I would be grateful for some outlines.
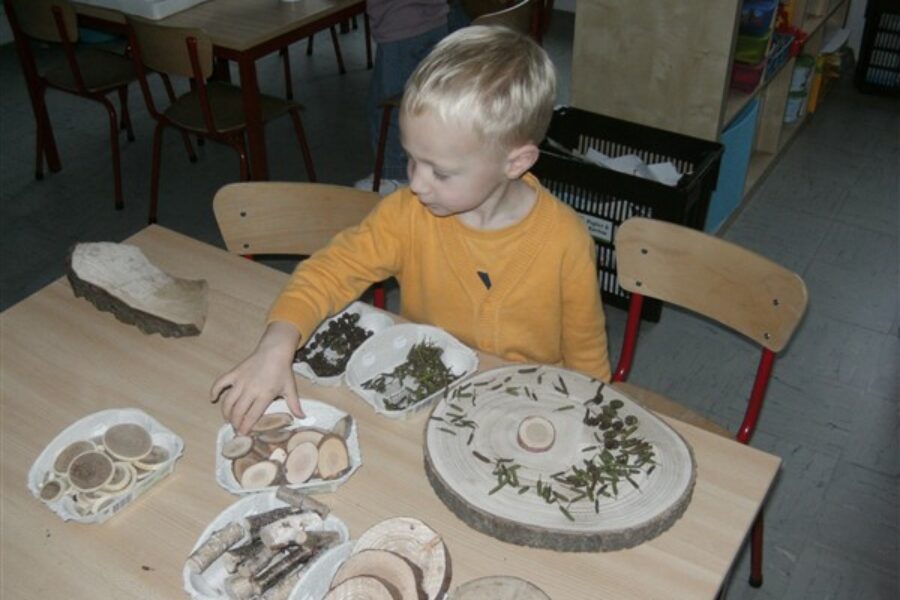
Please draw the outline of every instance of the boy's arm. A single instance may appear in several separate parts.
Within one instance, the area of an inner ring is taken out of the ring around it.
[[[245,435],[264,412],[270,403],[277,398],[283,398],[292,412],[299,417],[304,417],[298,398],[292,368],[293,357],[301,336],[292,324],[280,322],[269,323],[254,352],[230,371],[217,379],[211,388],[210,397],[212,402],[221,401],[224,418],[231,423],[239,434]]]
[[[605,316],[598,286],[596,263],[596,249],[592,239],[586,234],[577,236],[578,242],[567,256],[562,278],[563,291],[562,342],[561,344],[564,366],[589,374],[605,382],[609,382],[611,377],[611,369],[609,360]]]
[[[282,321],[293,324],[303,339],[308,339],[321,321],[343,309],[347,304],[356,299],[371,285],[396,274],[400,268],[403,242],[408,236],[408,212],[404,210],[401,195],[397,194],[383,200],[361,224],[339,233],[327,246],[299,264],[269,313],[268,322]]]

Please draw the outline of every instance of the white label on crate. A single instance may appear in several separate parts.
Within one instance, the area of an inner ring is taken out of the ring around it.
[[[593,216],[579,213],[587,225],[590,234],[596,239],[608,243],[612,243],[613,233],[613,224],[611,221]]]

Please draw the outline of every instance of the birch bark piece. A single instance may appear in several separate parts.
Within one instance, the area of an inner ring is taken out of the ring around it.
[[[545,592],[530,582],[516,577],[508,576],[489,576],[470,581],[454,589],[448,596],[448,600],[552,600]]]
[[[103,436],[103,445],[108,453],[121,460],[133,461],[147,456],[153,447],[153,441],[151,436],[145,428],[135,423],[122,423],[108,427]]]
[[[249,453],[253,446],[253,439],[249,436],[235,436],[223,444],[221,453],[224,458],[232,460],[243,457]]]
[[[67,473],[70,484],[77,489],[83,492],[90,492],[105,486],[113,476],[114,468],[112,461],[106,454],[98,451],[91,451],[79,455],[72,460]]]
[[[259,433],[288,427],[293,423],[294,417],[289,413],[279,413],[273,413],[263,414],[251,428],[251,432]]]
[[[318,444],[318,473],[320,478],[324,480],[331,480],[339,477],[350,468],[350,459],[348,449],[344,438],[334,434],[326,434]]]
[[[386,550],[396,553],[417,567],[421,573],[421,588],[428,600],[436,600],[448,591],[451,578],[451,566],[450,555],[440,535],[423,522],[411,517],[396,517],[376,523],[362,534],[354,546],[353,554],[372,549]]]
[[[79,440],[70,444],[57,454],[53,466],[53,470],[60,475],[66,475],[72,461],[77,456],[86,452],[95,450],[96,448],[92,442],[85,440]]]
[[[362,576],[370,576],[378,578],[383,583],[402,600],[420,600],[420,586],[419,582],[421,578],[418,568],[399,555],[391,551],[370,549],[353,554],[344,561],[338,569],[332,580],[332,588],[351,578]]]
[[[690,447],[670,426],[611,387],[583,375],[553,367],[516,365],[484,372],[452,388],[435,407],[426,427],[424,454],[426,474],[438,497],[462,520],[479,531],[513,544],[563,551],[610,551],[632,547],[658,536],[680,518],[690,502],[697,470]],[[551,476],[576,466],[583,467],[583,461],[604,449],[596,436],[604,434],[597,426],[585,423],[586,410],[593,415],[615,402],[619,416],[635,416],[637,429],[633,435],[651,444],[654,454],[653,472],[630,475],[638,488],[621,479],[613,497],[598,496],[596,502],[584,497],[565,506],[571,519],[560,508],[560,502],[549,503],[537,493],[538,481],[544,486],[552,482],[554,492],[570,491]],[[550,422],[555,432],[555,442],[542,453],[523,448],[518,430],[524,419],[537,416]],[[490,493],[499,483],[495,471],[497,458],[509,459],[508,465],[517,465],[517,484],[508,484]],[[445,431],[454,419],[474,422],[476,427],[452,436]]]
[[[150,262],[139,248],[133,245],[104,242],[76,244],[70,252],[67,263],[67,276],[76,296],[85,298],[101,311],[110,312],[122,322],[134,325],[147,334],[158,333],[166,337],[199,335],[206,319],[208,283],[204,280],[188,280],[174,277],[164,272]]]
[[[392,593],[385,583],[374,577],[368,576],[362,576],[349,579],[334,587],[324,596],[323,600],[401,600],[398,595]]]
[[[299,445],[292,450],[285,461],[285,476],[288,483],[293,484],[300,484],[309,480],[315,472],[317,468],[319,456],[319,451],[317,447],[311,443],[306,442]]]

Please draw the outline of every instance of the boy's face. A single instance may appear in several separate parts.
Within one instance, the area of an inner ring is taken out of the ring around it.
[[[419,115],[402,114],[400,120],[401,140],[408,157],[408,175],[411,189],[425,206],[436,216],[447,216],[493,210],[502,198],[509,182],[507,156],[494,145],[483,143],[473,131],[448,125],[430,112]]]

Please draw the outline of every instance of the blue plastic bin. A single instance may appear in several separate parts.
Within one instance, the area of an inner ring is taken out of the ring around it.
[[[720,141],[724,147],[716,189],[711,198],[704,231],[711,232],[718,230],[740,204],[743,197],[746,177],[753,146],[759,109],[759,99],[754,99],[736,116],[732,123],[722,134]]]
[[[742,4],[739,29],[739,33],[744,35],[758,37],[767,37],[772,30],[774,22],[775,14],[779,4],[778,0],[745,0]]]

